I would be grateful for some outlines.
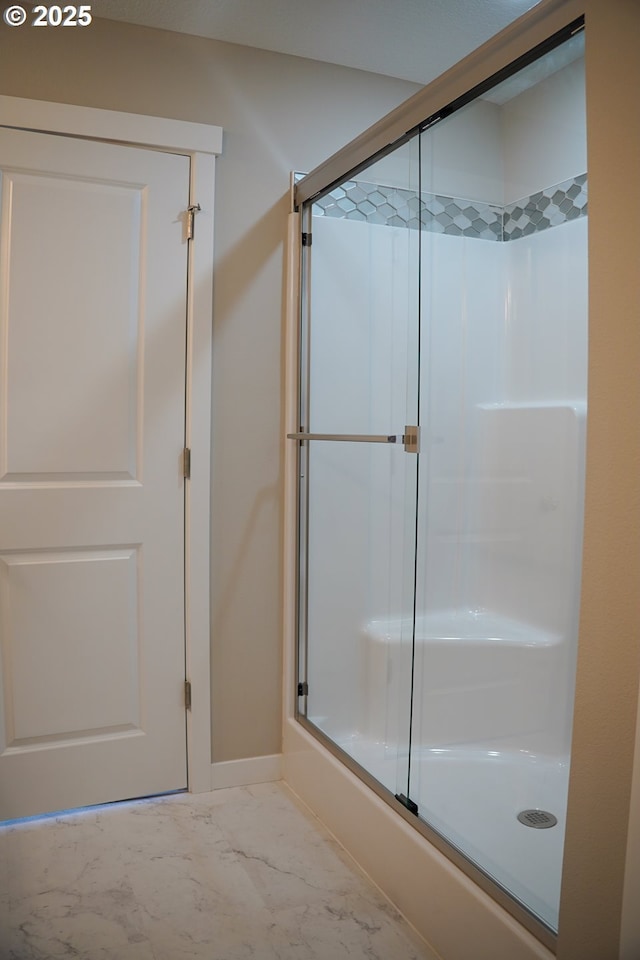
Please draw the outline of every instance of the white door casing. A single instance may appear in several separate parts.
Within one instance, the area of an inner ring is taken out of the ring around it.
[[[194,187],[201,172],[213,172],[213,155],[181,156],[82,140],[0,130],[4,175],[0,311],[3,344],[0,469],[0,576],[6,731],[0,778],[4,817],[185,787],[186,781],[184,711],[184,630],[187,626],[187,674],[194,686],[194,708],[188,715],[190,789],[209,789],[208,558],[209,364],[194,364],[194,350],[209,348],[213,185],[203,192],[203,241],[187,251],[184,214]],[[20,107],[40,129],[52,106],[0,97],[0,121]],[[103,118],[112,126],[120,115],[60,106],[63,130],[74,111],[95,136]],[[185,435],[185,358],[187,373],[186,434],[196,465],[184,499],[181,456]],[[166,143],[168,122],[149,118],[148,127]],[[186,558],[186,609],[181,601]],[[34,174],[34,151],[45,174]],[[173,132],[183,136],[189,125],[177,123]],[[194,272],[204,281],[195,293]],[[192,275],[187,298],[187,258]]]

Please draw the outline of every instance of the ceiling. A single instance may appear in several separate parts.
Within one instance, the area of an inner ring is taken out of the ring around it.
[[[356,68],[426,84],[535,5],[539,0],[92,0],[92,11],[94,16],[180,32]]]

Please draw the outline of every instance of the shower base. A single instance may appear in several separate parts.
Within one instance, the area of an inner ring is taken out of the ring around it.
[[[544,756],[516,750],[496,750],[495,746],[461,745],[444,749],[429,747],[413,748],[408,792],[408,756],[406,750],[364,738],[356,734],[335,739],[341,748],[393,793],[407,795],[418,804],[418,816],[435,830],[549,927],[557,931],[569,766],[567,758]],[[549,829],[533,829],[518,821],[518,813],[531,809],[547,811],[557,818],[557,824]]]

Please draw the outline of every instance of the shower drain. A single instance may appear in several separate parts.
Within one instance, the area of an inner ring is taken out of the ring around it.
[[[543,829],[552,827],[557,824],[557,818],[549,812],[538,809],[529,809],[521,812],[517,815],[517,820],[526,826],[538,829]]]

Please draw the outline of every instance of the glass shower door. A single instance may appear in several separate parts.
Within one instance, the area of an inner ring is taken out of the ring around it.
[[[580,597],[587,391],[587,194],[583,38],[576,22],[407,131],[404,145],[335,185],[336,157],[298,193],[307,199],[320,181],[328,186],[302,205],[304,232],[299,425],[292,438],[299,443],[298,719],[386,799],[388,789],[415,815],[406,819],[549,946],[557,929],[569,767]]]
[[[304,282],[306,307],[303,311],[300,430],[291,436],[300,443],[299,715],[394,794],[407,793],[410,700],[407,696],[411,678],[417,494],[418,330],[418,264],[419,232],[401,221],[390,222],[398,209],[388,199],[410,195],[411,179],[418,174],[416,144],[407,144],[305,209]],[[414,214],[405,203],[408,221]]]
[[[421,134],[423,223],[421,261],[422,382],[421,399],[422,444],[420,477],[410,795],[421,819],[552,931],[557,929],[569,763],[580,591],[587,381],[587,241],[585,113],[582,34],[577,35]]]

